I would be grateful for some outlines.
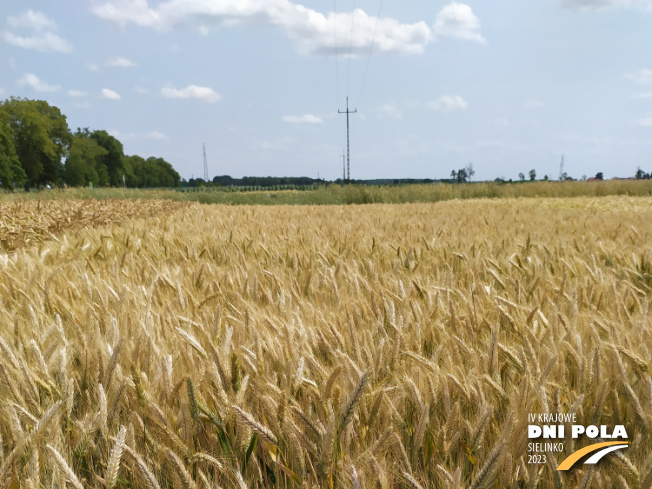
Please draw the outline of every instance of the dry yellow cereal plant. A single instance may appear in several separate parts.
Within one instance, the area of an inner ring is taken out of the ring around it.
[[[151,201],[0,202],[0,487],[193,488],[497,488],[610,487],[650,488],[652,484],[652,246],[652,205],[649,197],[472,200],[422,204],[374,204],[359,206],[224,206]],[[591,444],[610,441],[621,425],[624,447],[589,465],[584,458],[565,471],[561,461]],[[564,436],[532,438],[532,426],[564,428]],[[571,437],[579,425],[583,435]]]

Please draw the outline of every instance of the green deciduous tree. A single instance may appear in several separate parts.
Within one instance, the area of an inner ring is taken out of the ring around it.
[[[466,174],[468,178],[469,182],[470,182],[472,178],[475,173],[475,171],[473,167],[473,163],[472,162],[468,162],[470,163],[465,168]]]
[[[149,175],[153,177],[151,184],[145,186],[158,187],[178,187],[180,183],[180,176],[174,169],[171,164],[166,161],[162,158],[151,157],[146,160],[146,167]]]
[[[143,187],[142,176],[145,171],[144,167],[145,163],[145,159],[137,155],[133,155],[131,156],[126,156],[124,160],[125,176],[125,182],[127,187]]]
[[[109,177],[107,169],[104,163],[104,158],[108,152],[105,148],[99,146],[96,140],[90,137],[91,135],[88,129],[82,130],[78,129],[73,138],[65,165],[64,174],[64,179],[67,184],[71,186],[86,186],[92,181],[94,185],[101,186],[105,186],[109,184]]]
[[[137,156],[125,156],[122,143],[105,130],[78,129],[73,135],[69,130],[66,118],[57,107],[51,106],[46,102],[12,97],[0,103],[0,188],[10,188],[27,183],[31,185],[58,184],[64,182],[72,186],[84,186],[91,182],[98,186],[161,187],[175,187],[180,185],[180,176],[164,158],[151,157],[147,159]]]
[[[69,131],[66,118],[57,107],[51,106],[45,101],[16,98],[12,97],[1,104],[8,115],[8,123],[16,153],[29,182],[32,184],[61,183],[63,171],[62,157],[66,154],[72,138]]]
[[[130,156],[125,158],[125,165],[127,186],[144,187],[177,187],[180,183],[180,176],[169,163],[162,158],[151,157],[146,160],[139,156]]]
[[[125,157],[122,144],[119,140],[112,136],[107,131],[101,130],[91,132],[90,137],[96,141],[98,145],[107,151],[102,157],[102,161],[108,173],[108,185],[116,187],[123,185],[122,177],[125,173],[124,162]]]
[[[454,182],[461,183],[466,183],[467,179],[469,176],[467,172],[467,169],[463,168],[456,171],[454,169],[451,173],[451,176]]]
[[[25,183],[26,179],[25,173],[16,154],[11,131],[9,124],[9,117],[3,106],[0,106],[0,185],[2,189],[13,189],[14,185],[21,186]]]

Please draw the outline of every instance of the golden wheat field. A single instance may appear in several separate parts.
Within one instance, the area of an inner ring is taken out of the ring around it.
[[[82,209],[83,223],[55,227],[70,215],[57,206],[89,206],[82,203],[11,203],[0,224],[3,247],[0,253],[0,487],[21,488],[394,488],[652,488],[652,319],[652,198],[605,197],[601,198],[474,200],[421,204],[305,207],[247,207],[131,201],[101,210]],[[564,457],[596,439],[566,439],[562,452],[545,451],[546,463],[528,463],[528,413],[576,413],[579,424],[626,426],[630,447],[612,453],[595,465],[579,464],[564,473],[555,469]]]
[[[123,200],[108,199],[104,200],[53,200],[45,202],[37,201],[0,201],[0,250],[12,250],[16,248],[54,238],[65,230],[83,227],[94,227],[102,225],[116,224],[128,219],[134,219],[140,217],[152,217],[157,214],[168,213],[186,206],[186,203],[159,199],[144,200],[128,199]]]

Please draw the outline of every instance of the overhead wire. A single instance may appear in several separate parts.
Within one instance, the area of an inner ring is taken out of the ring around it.
[[[350,85],[350,77],[351,69],[350,69],[352,54],[353,36],[355,17],[355,0],[353,0],[353,6],[351,18],[350,40],[349,49],[349,53],[347,63],[347,94],[348,96]]]
[[[382,9],[384,0],[381,0],[380,3],[372,37],[372,41],[370,45],[363,75],[363,77],[359,93],[356,102],[360,103],[365,85],[369,64],[375,42],[376,33]]]
[[[372,55],[379,22],[383,7],[384,0],[380,0],[379,7],[374,26],[372,38],[367,55],[361,83],[356,103],[360,101],[365,88],[371,56]],[[350,90],[351,68],[351,59],[353,56],[353,38],[355,23],[355,16],[356,2],[353,0],[353,7],[351,17],[351,22],[347,66],[347,71],[346,92],[348,96]],[[336,0],[333,0],[334,20],[334,33],[336,73],[336,88],[338,103],[339,105],[339,49],[337,31],[337,5]]]
[[[379,22],[384,0],[380,0],[379,8],[375,23],[371,43],[368,52],[359,93],[356,103],[360,101],[365,87],[371,55],[372,55]],[[351,68],[351,59],[353,56],[353,39],[355,23],[355,0],[353,0],[353,8],[351,16],[351,22],[347,66],[347,80],[346,84],[347,104],[347,125],[348,123],[348,96],[350,88]],[[333,0],[334,20],[334,46],[336,62],[336,87],[339,106],[339,51],[337,31],[337,7],[336,0]],[[347,147],[348,145],[348,124],[347,126]],[[338,110],[339,114],[343,112]]]
[[[334,38],[335,60],[336,82],[336,88],[337,104],[339,104],[339,60],[337,32],[337,9],[336,0],[333,0],[334,22]]]

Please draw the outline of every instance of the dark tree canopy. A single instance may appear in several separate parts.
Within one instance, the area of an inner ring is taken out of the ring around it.
[[[124,155],[122,143],[106,131],[102,130],[96,130],[89,135],[95,142],[107,152],[101,157],[108,174],[108,182],[101,185],[119,186],[123,185],[122,177],[124,174]]]
[[[8,123],[9,117],[3,106],[0,106],[0,184],[3,189],[13,189],[14,186],[22,186],[25,182],[27,178],[16,153],[10,128]]]
[[[136,187],[177,187],[180,183],[180,176],[169,163],[162,158],[151,157],[146,160],[139,156],[128,156],[125,161],[127,172],[128,185]]]
[[[452,170],[451,175],[453,182],[460,183],[466,183],[469,176],[466,168],[464,168],[457,170]]]
[[[66,118],[57,107],[50,106],[48,102],[16,98],[12,97],[2,104],[8,116],[8,126],[11,132],[16,154],[27,177],[27,181],[33,184],[58,183],[62,182],[63,170],[62,158],[67,152],[72,139],[67,123]]]
[[[265,177],[259,177],[245,176],[242,178],[234,178],[228,175],[224,175],[220,176],[216,176],[212,179],[212,183],[216,185],[229,186],[246,186],[269,187],[284,185],[311,185],[320,181],[309,177],[273,177],[269,176]],[[204,181],[201,179],[195,179],[195,181]]]
[[[60,110],[44,101],[24,99],[12,97],[0,103],[0,188],[8,189],[27,184],[31,186],[51,184],[58,185],[85,186],[91,183],[95,186],[166,187],[180,186],[180,177],[171,164],[161,158],[143,158],[139,156],[125,156],[122,143],[104,130],[77,129],[73,134],[69,129],[66,117]]]
[[[108,185],[109,181],[109,177],[107,169],[103,161],[107,154],[107,150],[99,145],[96,140],[90,137],[90,133],[88,129],[80,130],[78,129],[73,138],[65,166],[64,175],[66,184],[73,186],[85,186],[92,182],[93,185],[104,186]]]

